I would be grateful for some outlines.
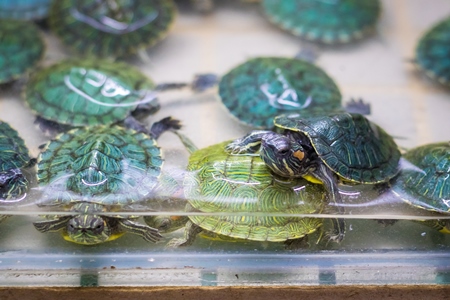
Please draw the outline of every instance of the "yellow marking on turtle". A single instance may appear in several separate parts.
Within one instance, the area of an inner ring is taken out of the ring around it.
[[[307,174],[308,175],[303,175],[303,179],[304,178],[310,182],[318,184],[322,184],[324,183],[315,177],[311,175]]]

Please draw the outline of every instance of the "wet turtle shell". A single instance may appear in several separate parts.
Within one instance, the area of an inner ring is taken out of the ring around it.
[[[9,20],[0,20],[0,84],[15,80],[35,66],[43,57],[45,50],[44,42],[38,28],[32,23],[23,21]]]
[[[259,156],[241,156],[231,155],[225,152],[224,148],[228,141],[195,151],[189,159],[188,171],[184,181],[185,196],[193,210],[203,214],[189,216],[190,221],[200,228],[217,234],[234,238],[249,240],[278,242],[299,239],[317,230],[322,224],[322,219],[293,216],[291,214],[307,214],[320,213],[322,208],[324,193],[323,186],[311,184],[302,179],[285,180],[274,177]],[[170,244],[183,245],[187,244],[185,240],[174,240]],[[284,216],[270,216],[270,214],[287,214]],[[220,216],[207,214],[224,213]]]
[[[48,11],[50,6],[50,0],[13,0],[15,1],[7,0],[0,0],[0,19],[9,19],[32,20],[43,19],[48,15]]]
[[[450,86],[450,17],[449,17],[435,25],[422,36],[417,45],[416,50],[416,56],[415,61],[420,68],[424,70],[426,75],[444,85]]]
[[[157,146],[156,141],[148,135],[117,126],[98,126],[94,127],[74,129],[61,134],[47,144],[43,153],[39,156],[37,177],[42,196],[39,205],[43,207],[51,207],[56,206],[63,210],[74,212],[74,216],[59,216],[51,218],[47,221],[35,222],[36,228],[43,232],[58,229],[63,229],[67,239],[73,242],[83,244],[96,244],[117,238],[117,233],[128,231],[142,235],[145,240],[155,242],[160,236],[156,229],[145,228],[132,222],[136,217],[115,215],[101,216],[102,212],[113,212],[118,211],[132,204],[146,200],[152,197],[160,175],[163,162],[160,150]],[[86,217],[94,218],[102,227],[108,225],[109,234],[105,235],[102,229],[91,228],[93,223],[86,222]],[[82,229],[76,231],[78,227]]]
[[[0,199],[4,200],[9,199],[16,199],[23,196],[28,191],[28,181],[21,172],[21,169],[34,165],[35,159],[30,159],[29,152],[22,138],[18,135],[17,131],[12,128],[5,122],[0,121]]]
[[[33,74],[26,86],[24,95],[27,104],[36,115],[44,119],[55,123],[74,127],[112,124],[122,121],[133,113],[140,104],[152,105],[155,112],[159,107],[152,91],[155,86],[152,81],[130,65],[123,63],[104,60],[90,60],[70,59],[62,61]]]
[[[398,164],[401,154],[393,138],[380,127],[359,114],[343,113],[331,113],[333,114],[304,117],[300,117],[296,114],[278,116],[274,120],[274,124],[278,129],[303,133],[310,142],[318,156],[332,171],[347,181],[368,184],[386,182],[398,174],[399,170]]]
[[[93,55],[99,57],[123,57],[135,52],[140,48],[152,46],[165,36],[174,20],[176,10],[174,4],[171,0],[104,0],[100,1],[92,0],[60,0],[53,3],[50,13],[49,22],[51,28],[61,39],[63,43],[82,55]]]
[[[400,157],[400,153],[393,139],[383,129],[369,121],[362,115],[342,112],[338,111],[326,114],[320,113],[302,117],[298,114],[281,115],[275,118],[274,122],[277,132],[266,130],[255,130],[241,138],[235,140],[226,146],[226,151],[235,154],[245,154],[259,155],[274,174],[286,178],[294,178],[303,177],[313,182],[321,183],[325,186],[329,203],[333,204],[337,212],[341,214],[345,212],[342,199],[338,187],[338,176],[345,181],[367,184],[373,184],[390,181],[399,171],[398,164]],[[345,221],[341,217],[333,220],[333,232],[329,235],[332,240],[339,242],[345,237]]]
[[[450,212],[450,142],[442,142],[438,143],[429,144],[412,149],[407,152],[403,156],[408,165],[402,169],[401,174],[392,182],[392,191],[403,200],[412,205],[426,210],[449,214]]]
[[[374,30],[375,26],[380,14],[381,8],[381,3],[377,0],[287,0],[283,1],[271,0],[263,0],[262,5],[265,12],[268,17],[273,23],[290,32],[305,39],[329,44],[340,43],[346,43],[363,37]]]
[[[332,79],[321,68],[302,60],[292,58],[272,57],[257,57],[249,60],[234,68],[222,77],[219,86],[219,94],[223,103],[232,115],[245,124],[258,128],[273,128],[273,118],[281,114],[289,112],[295,112],[306,117],[312,109],[327,111],[333,111],[341,106],[341,95],[339,89]]]

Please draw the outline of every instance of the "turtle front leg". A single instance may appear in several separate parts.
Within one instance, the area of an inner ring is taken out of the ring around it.
[[[44,233],[47,232],[55,232],[60,230],[66,228],[67,224],[67,223],[71,217],[72,216],[66,216],[55,219],[40,221],[33,222],[34,227],[40,232]]]
[[[261,146],[261,141],[263,137],[267,134],[271,133],[271,131],[263,130],[256,130],[251,132],[243,137],[235,140],[228,144],[225,148],[226,151],[232,154],[254,154],[260,150]]]
[[[182,126],[180,121],[171,117],[166,117],[157,122],[153,123],[150,129],[150,134],[154,139],[158,139],[160,135],[167,131],[175,131],[181,129]]]
[[[23,175],[20,169],[13,169],[4,172],[0,172],[0,199],[7,200],[7,199],[16,198],[26,193],[28,185],[28,181]]]
[[[317,178],[322,181],[327,191],[328,201],[334,205],[336,209],[339,214],[344,214],[344,209],[342,205],[342,198],[339,192],[337,185],[337,181],[333,172],[323,163],[319,163],[316,169],[311,170],[311,174]],[[341,218],[332,219],[333,227],[333,231],[330,235],[330,239],[336,242],[341,242],[345,235],[345,220]]]
[[[160,240],[162,236],[157,229],[144,225],[131,221],[127,219],[118,219],[118,223],[121,228],[125,231],[141,236],[146,241],[155,243]]]
[[[195,224],[191,221],[188,221],[186,224],[183,238],[175,238],[171,240],[167,243],[166,248],[176,248],[181,247],[188,246],[192,245],[195,240],[196,236],[201,232],[202,232],[202,228]]]
[[[371,113],[371,107],[370,103],[365,102],[361,99],[356,100],[352,98],[351,100],[346,103],[345,102],[344,109],[349,113],[356,113],[364,115],[370,115]]]
[[[203,74],[196,74],[192,82],[191,83],[187,82],[180,82],[178,83],[174,82],[162,83],[156,86],[155,91],[160,92],[171,90],[179,89],[187,87],[190,87],[192,91],[197,92],[202,92],[209,89],[216,85],[219,81],[219,77],[215,74],[211,73],[205,73]]]

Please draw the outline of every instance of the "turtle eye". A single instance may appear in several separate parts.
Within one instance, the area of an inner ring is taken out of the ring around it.
[[[288,154],[290,149],[288,148],[282,148],[278,150],[278,154],[285,156],[284,155]]]

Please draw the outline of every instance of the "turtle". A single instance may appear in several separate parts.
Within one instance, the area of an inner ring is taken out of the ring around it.
[[[147,132],[147,128],[136,120],[158,111],[159,105],[155,96],[155,84],[135,68],[125,63],[98,59],[66,59],[32,74],[24,89],[24,97],[27,104],[37,117],[37,122],[43,130],[50,133],[66,131],[74,127],[115,124],[121,122],[126,126],[138,131]]]
[[[320,68],[309,62],[302,59],[281,57],[255,57],[233,68],[220,79],[219,86],[219,95],[223,104],[230,113],[240,122],[255,128],[273,128],[273,117],[284,113],[294,112],[304,115],[315,109],[326,111],[333,111],[341,107],[341,93],[334,81]]]
[[[30,168],[34,166],[36,162],[36,159],[30,157],[28,148],[26,146],[23,139],[17,134],[19,133],[7,123],[0,120],[0,201],[22,199],[28,190],[29,183],[26,177],[22,173],[22,169]]]
[[[105,58],[123,58],[134,53],[141,48],[153,46],[167,34],[175,18],[176,9],[172,0],[67,0],[54,1],[49,14],[49,25],[52,31],[60,38],[63,43],[79,54]]]
[[[368,184],[385,183],[397,175],[399,171],[399,161],[401,154],[393,138],[386,133],[383,129],[360,114],[341,112],[303,116],[296,114],[289,114],[277,116],[274,120],[275,131],[265,130],[254,130],[243,137],[235,140],[226,146],[226,151],[236,155],[259,155],[273,173],[286,178],[304,177],[313,182],[322,183],[327,191],[328,201],[336,207],[338,213],[344,213],[342,202],[337,185],[340,180],[351,183]],[[340,242],[343,238],[345,233],[345,225],[343,219],[334,220],[334,231],[330,237],[334,241]]]
[[[391,181],[391,191],[398,197],[407,203],[413,206],[424,210],[436,212],[448,216],[450,213],[450,141],[423,145],[409,150],[402,156],[407,163],[405,167],[401,170],[400,175],[395,178]],[[424,223],[445,233],[450,233],[450,222],[447,218],[440,220],[428,220]]]
[[[48,14],[49,9],[51,0],[17,0],[13,1],[9,0],[0,0],[0,19],[6,19],[29,20],[37,20],[45,18]]]
[[[46,220],[33,222],[35,227],[39,232],[57,231],[62,230],[64,239],[78,244],[93,245],[116,239],[127,231],[139,235],[146,241],[155,242],[162,238],[158,230],[134,221],[138,216],[120,215],[119,211],[124,210],[134,204],[151,199],[157,186],[163,162],[160,149],[155,141],[164,131],[171,130],[178,121],[169,117],[153,124],[150,135],[118,126],[107,126],[103,125],[73,129],[59,135],[48,143],[38,159],[37,179],[42,195],[38,205],[45,208],[56,207],[71,214],[48,216]]]
[[[176,229],[186,223],[184,237],[180,239],[172,239],[167,246],[172,247],[188,246],[193,243],[197,234],[201,231],[221,236],[228,240],[232,239],[277,242],[285,242],[289,245],[293,243],[297,244],[301,239],[322,227],[323,219],[311,217],[299,217],[298,214],[312,214],[321,212],[325,193],[322,186],[310,184],[302,178],[280,178],[272,174],[260,157],[256,156],[235,156],[225,152],[225,146],[231,141],[226,141],[193,152],[190,157],[183,183],[185,197],[188,202],[186,210],[191,213],[188,217],[172,216],[148,216],[144,218],[148,224],[166,232]]]
[[[450,87],[450,17],[447,18],[437,23],[422,36],[418,42],[415,51],[415,59],[414,61],[419,68],[423,70],[427,76],[437,81],[445,86]]]
[[[17,79],[31,69],[34,68],[43,57],[45,52],[45,44],[41,34],[37,26],[29,22],[17,20],[0,20],[0,84],[7,83]]]
[[[282,1],[272,0],[262,0],[262,7],[269,20],[280,27],[300,37],[310,41],[328,44],[337,44],[348,43],[365,36],[374,31],[376,24],[381,12],[381,5],[379,0],[286,0]]]

